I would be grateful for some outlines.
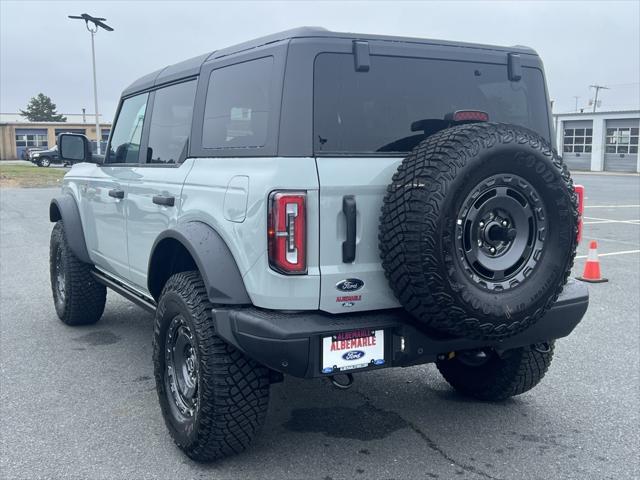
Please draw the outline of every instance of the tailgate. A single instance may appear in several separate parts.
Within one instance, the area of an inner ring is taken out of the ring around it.
[[[320,262],[321,288],[320,309],[332,313],[338,313],[398,307],[398,303],[389,287],[382,268],[378,246],[378,228],[383,198],[387,187],[402,158],[397,157],[316,157],[320,188]],[[355,259],[351,261],[343,255],[343,243],[347,241],[347,226],[350,221],[355,225]],[[355,221],[347,208],[345,214],[345,197],[349,206],[355,204]]]

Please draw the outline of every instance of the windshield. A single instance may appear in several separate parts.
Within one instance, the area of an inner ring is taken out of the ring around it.
[[[543,76],[539,69],[523,68],[523,78],[517,82],[509,81],[506,65],[385,56],[371,56],[371,66],[369,72],[355,72],[353,55],[326,53],[316,57],[314,77],[314,145],[316,153],[361,154],[401,153],[409,151],[426,137],[451,125],[450,115],[457,110],[476,110],[488,113],[489,121],[515,124],[530,128],[549,140],[550,132]]]

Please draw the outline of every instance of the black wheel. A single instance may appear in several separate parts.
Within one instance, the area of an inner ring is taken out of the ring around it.
[[[160,297],[155,317],[153,358],[157,392],[165,422],[176,444],[191,458],[198,461],[210,461],[244,451],[265,421],[269,396],[269,373],[267,368],[246,357],[239,351],[216,336],[212,319],[212,306],[209,302],[204,285],[198,271],[174,274],[167,282]]]
[[[539,319],[556,300],[568,278],[575,257],[578,215],[575,191],[567,168],[545,140],[527,129],[510,125],[484,123],[452,127],[426,139],[402,162],[384,199],[379,236],[383,266],[392,288],[402,304],[423,326],[448,334],[481,339],[503,338],[522,331]]]
[[[532,389],[542,380],[552,360],[554,343],[542,343],[503,352],[499,355],[491,350],[481,350],[457,352],[453,358],[437,362],[437,367],[447,382],[461,394],[481,400],[490,401],[497,401],[521,394]]]
[[[91,265],[84,263],[77,258],[68,246],[62,221],[58,221],[53,228],[50,241],[50,277],[54,303],[57,315],[63,323],[74,326],[79,325],[93,324],[100,319],[104,310],[106,299],[106,287],[98,283],[91,274]]]
[[[51,163],[51,162],[50,158],[45,156],[46,157],[40,157],[38,161],[38,165],[41,167],[49,167]]]

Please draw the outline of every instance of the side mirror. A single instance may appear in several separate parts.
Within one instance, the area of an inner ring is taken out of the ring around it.
[[[88,162],[92,162],[92,155],[90,143],[86,136],[79,134],[63,133],[58,136],[58,151],[60,159],[71,163]]]

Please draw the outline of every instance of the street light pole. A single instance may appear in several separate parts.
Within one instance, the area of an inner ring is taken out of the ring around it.
[[[85,21],[86,27],[91,35],[91,42],[92,62],[93,76],[94,98],[96,132],[96,144],[97,142],[96,152],[99,156],[101,153],[101,148],[100,144],[102,136],[101,135],[99,118],[98,103],[97,78],[96,71],[95,46],[95,35],[100,27],[108,31],[113,31],[113,28],[104,23],[105,18],[93,17],[85,13],[84,13],[79,16],[68,16],[72,19],[81,19]]]
[[[96,76],[96,68],[94,39],[97,28],[93,29],[90,28],[87,21],[87,29],[90,31],[91,35],[92,61],[93,73],[94,101],[95,111],[96,136],[97,142],[96,152],[99,156],[101,153],[101,147],[100,143],[102,138],[101,134],[99,118],[98,103],[97,81]]]
[[[609,89],[608,87],[599,85],[590,85],[590,87],[595,89],[595,98],[593,104],[593,110],[594,114],[596,112],[598,97],[599,91],[602,89]]]

